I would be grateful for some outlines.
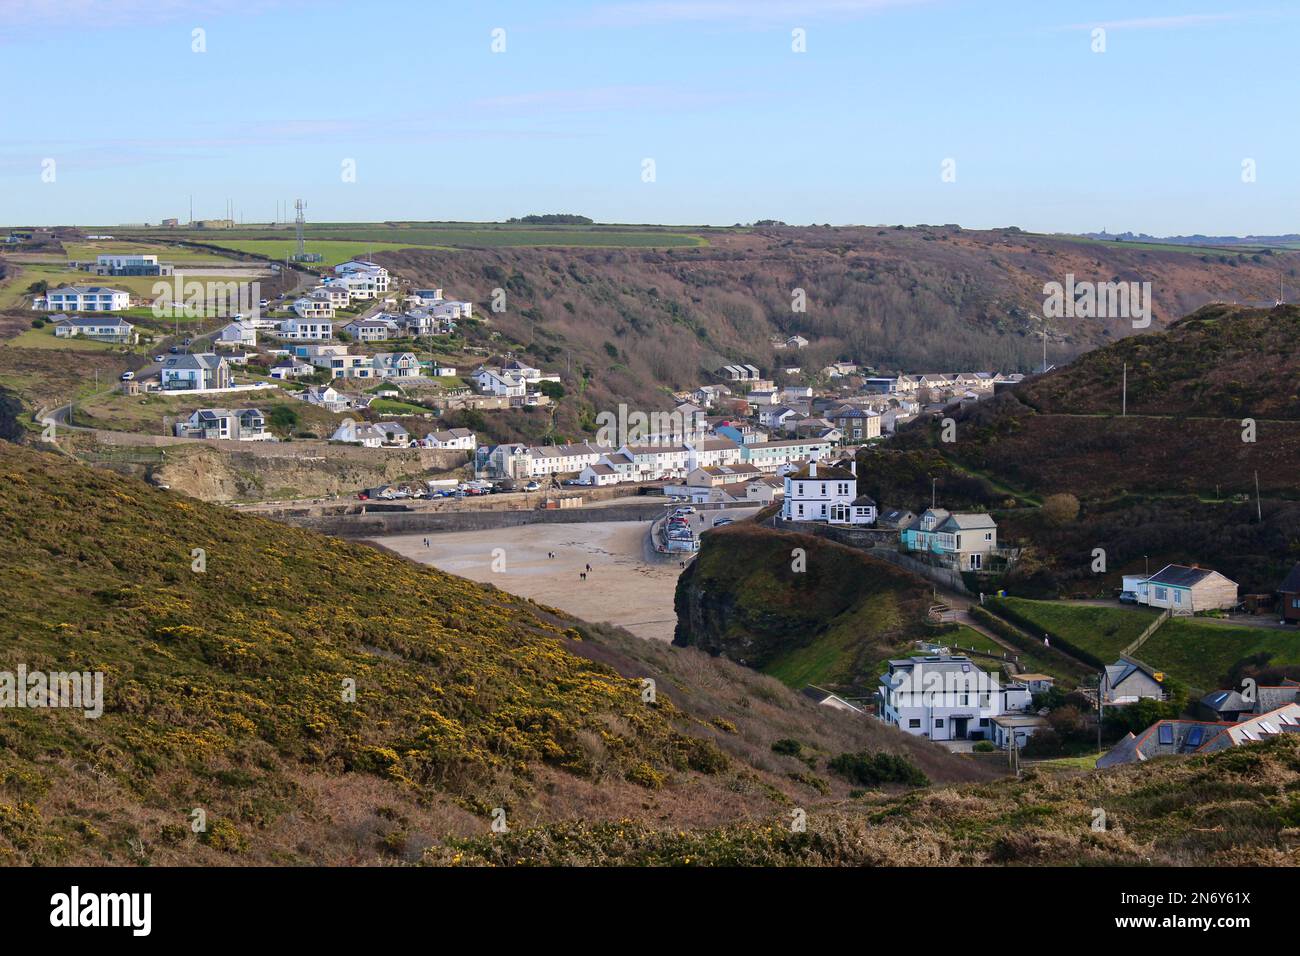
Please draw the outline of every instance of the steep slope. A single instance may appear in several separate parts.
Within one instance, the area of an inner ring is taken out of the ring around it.
[[[971,501],[991,508],[1038,502],[1047,495],[1069,493],[1083,503],[1078,519],[1054,524],[1032,509],[1001,512],[1003,536],[1032,544],[1031,563],[1042,562],[1046,588],[1076,587],[1089,593],[1111,593],[1122,570],[1165,561],[1200,563],[1218,569],[1240,581],[1243,593],[1269,593],[1300,555],[1300,405],[1296,385],[1300,362],[1292,344],[1300,331],[1300,308],[1251,309],[1215,306],[1198,311],[1161,332],[1132,337],[1083,356],[1069,365],[1026,381],[1008,393],[955,413],[956,441],[942,442],[938,421],[919,421],[890,443],[890,450],[863,456],[858,469],[870,491],[874,464],[882,461],[891,477],[912,475],[910,489],[895,483],[885,501],[914,506],[929,499],[929,473],[889,463],[889,455],[921,460],[938,456],[973,482],[949,499],[946,481],[939,484],[940,503],[961,506]],[[1106,551],[1108,574],[1093,574],[1091,566],[1095,547]],[[1125,364],[1128,384],[1128,415],[1121,415]]]
[[[1290,866],[1300,863],[1300,739],[1284,734],[1265,742],[1203,757],[1173,758],[1101,772],[1064,774],[1029,771],[1021,781],[824,804],[807,808],[806,832],[792,832],[789,816],[752,824],[686,833],[657,832],[636,826],[572,825],[513,833],[500,840],[470,839],[429,854],[430,863],[470,865],[511,863],[589,865],[797,866],[802,865],[885,866],[1076,865],[1171,866]]]
[[[822,686],[852,688],[871,693],[880,660],[912,638],[923,636],[925,612],[931,603],[931,588],[924,580],[856,550],[818,537],[776,532],[750,523],[706,533],[698,557],[679,578],[675,601],[678,621],[674,644],[694,646],[777,676],[798,689],[812,682]]]
[[[936,226],[911,228],[774,228],[710,231],[706,247],[660,250],[503,249],[413,250],[381,252],[375,258],[404,278],[474,300],[499,335],[498,346],[516,345],[532,358],[564,373],[570,392],[582,391],[587,413],[625,401],[637,407],[660,407],[663,389],[692,388],[725,361],[749,361],[768,371],[792,359],[807,373],[840,358],[908,371],[972,368],[1023,370],[1038,367],[1044,284],[1074,274],[1079,281],[1151,281],[1156,328],[1209,302],[1269,300],[1299,256],[1288,252],[1220,258],[1196,251],[1029,235],[1016,230],[975,231]],[[1056,362],[1133,333],[1129,319],[1061,320],[1052,324],[1051,355]],[[798,333],[812,342],[797,354],[772,351],[770,337]],[[573,400],[561,409],[563,430],[572,431],[581,423],[584,406]],[[490,312],[494,288],[505,291],[505,312]],[[796,288],[806,294],[806,311],[793,309]]]
[[[842,723],[775,685],[745,690],[701,654],[673,659],[683,676],[648,668],[619,634],[582,636],[587,626],[537,605],[379,552],[200,503],[48,454],[0,442],[0,571],[7,585],[0,627],[4,672],[102,672],[104,714],[96,718],[71,709],[6,708],[0,741],[0,857],[9,862],[211,863],[239,859],[260,863],[355,863],[390,857],[410,859],[445,836],[485,832],[497,806],[515,827],[578,816],[690,827],[766,813],[809,786],[792,767],[753,764],[749,747],[788,731],[847,750],[899,747],[927,755],[932,780],[970,778],[962,761],[881,727]],[[731,740],[739,731],[720,714],[753,692],[785,703],[751,724],[745,746]],[[702,700],[696,684],[719,686],[712,709],[696,717],[673,702]],[[665,692],[650,703],[642,699],[643,677],[661,678]],[[197,809],[206,816],[206,830],[191,830]]]

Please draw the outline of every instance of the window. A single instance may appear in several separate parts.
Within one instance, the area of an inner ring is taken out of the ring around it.
[[[989,723],[988,718],[979,718],[978,726],[983,727],[987,727]]]
[[[917,718],[909,719],[908,724],[909,728],[919,729],[921,724],[920,719]]]
[[[935,728],[944,728],[944,719],[935,719]]]
[[[1167,590],[1163,587],[1157,586],[1154,590],[1154,595],[1157,600],[1167,600]]]
[[[1176,604],[1182,604],[1182,590],[1174,590],[1174,599]]]
[[[1172,745],[1174,738],[1174,729],[1171,724],[1163,723],[1159,727],[1158,733],[1159,737],[1159,743],[1163,745]]]

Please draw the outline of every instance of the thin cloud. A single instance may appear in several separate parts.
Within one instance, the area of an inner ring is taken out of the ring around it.
[[[475,102],[470,109],[506,113],[518,112],[531,115],[539,111],[577,113],[634,110],[676,110],[711,107],[738,99],[736,95],[692,90],[678,90],[655,86],[611,86],[591,88],[535,91],[484,98]]]
[[[601,5],[592,9],[586,19],[588,25],[624,27],[681,23],[731,22],[750,25],[805,22],[822,19],[852,19],[896,9],[930,4],[935,0],[697,0],[634,0],[627,2]]]
[[[1162,30],[1201,26],[1243,19],[1239,14],[1193,14],[1174,16],[1135,18],[1107,21],[1087,24],[1074,24],[1067,28],[1073,30],[1088,30],[1099,28],[1110,30]]]

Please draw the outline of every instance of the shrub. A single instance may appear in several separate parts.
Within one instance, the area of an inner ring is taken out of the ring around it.
[[[856,754],[844,753],[832,759],[827,767],[852,782],[868,786],[884,783],[900,783],[912,786],[927,786],[930,781],[923,772],[905,757],[886,753],[870,753],[865,751]]]
[[[799,741],[789,738],[782,738],[773,742],[771,746],[773,752],[784,755],[797,756],[801,753],[802,747]]]
[[[981,753],[986,753],[995,752],[997,749],[993,743],[989,741],[979,741],[973,745],[973,751]]]
[[[1060,493],[1047,496],[1042,503],[1040,511],[1046,521],[1053,526],[1061,526],[1073,522],[1078,516],[1080,508],[1080,503],[1074,495],[1067,493]]]

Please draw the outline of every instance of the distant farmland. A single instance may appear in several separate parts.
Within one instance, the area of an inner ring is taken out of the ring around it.
[[[382,224],[368,223],[346,224],[329,223],[309,225],[304,232],[309,251],[324,254],[327,262],[338,262],[371,249],[378,251],[417,248],[502,247],[656,248],[693,247],[707,244],[701,235],[650,228],[607,226],[514,226],[506,224]],[[251,227],[219,231],[189,230],[143,231],[139,234],[189,241],[281,258],[295,250],[295,242],[290,228]]]

